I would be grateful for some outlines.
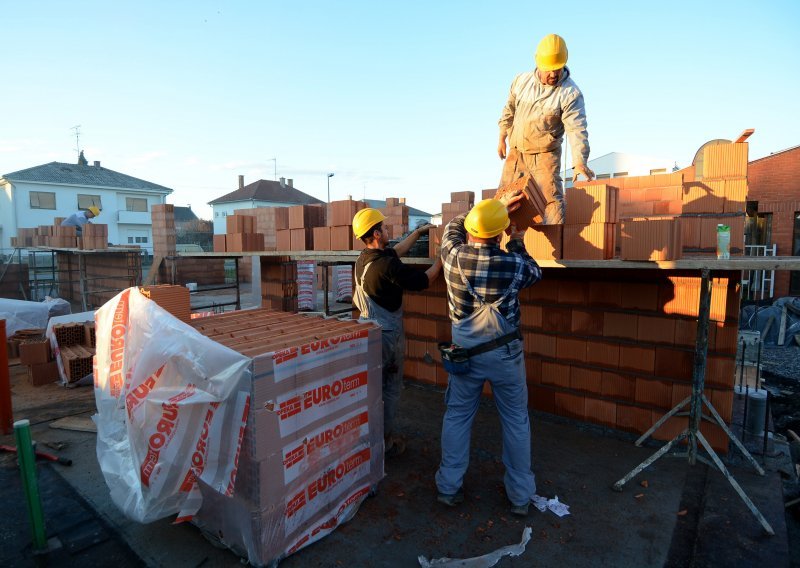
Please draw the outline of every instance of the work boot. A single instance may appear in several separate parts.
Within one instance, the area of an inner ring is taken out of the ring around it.
[[[529,503],[526,503],[519,505],[512,504],[510,508],[510,514],[520,517],[527,517],[529,509]]]
[[[449,507],[454,507],[463,502],[464,500],[464,494],[462,489],[460,489],[454,494],[450,494],[438,493],[437,497],[437,501]]]

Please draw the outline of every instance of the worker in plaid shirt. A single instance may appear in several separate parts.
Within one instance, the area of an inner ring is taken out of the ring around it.
[[[480,202],[467,214],[456,217],[446,226],[442,241],[442,259],[448,292],[449,312],[452,324],[453,343],[478,353],[469,355],[468,371],[450,372],[445,397],[446,408],[442,431],[442,458],[436,477],[439,502],[452,507],[463,501],[462,481],[468,466],[471,429],[485,381],[489,380],[501,420],[503,433],[503,461],[506,468],[505,486],[513,514],[526,517],[529,504],[536,492],[534,475],[531,469],[531,448],[523,344],[519,333],[520,311],[518,296],[520,291],[541,279],[541,269],[525,250],[521,234],[510,224],[508,212],[518,208],[522,195],[518,193]],[[512,233],[506,252],[499,247],[499,240],[506,229]]]

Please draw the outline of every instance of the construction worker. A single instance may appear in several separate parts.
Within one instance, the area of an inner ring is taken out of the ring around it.
[[[508,211],[518,209],[521,193],[480,201],[469,213],[458,216],[446,226],[442,241],[442,254],[452,328],[452,344],[442,350],[443,360],[459,351],[460,368],[454,369],[445,363],[449,373],[445,398],[446,408],[442,426],[441,463],[435,477],[439,502],[452,507],[463,501],[462,482],[468,466],[471,430],[485,381],[489,381],[501,421],[503,442],[502,457],[506,470],[504,481],[512,515],[525,516],[536,489],[531,466],[531,438],[522,336],[519,331],[520,317],[519,292],[541,279],[541,269],[524,249],[523,233],[510,226]],[[511,230],[506,253],[498,244],[505,229]]]
[[[562,181],[560,174],[561,150],[565,129],[573,155],[573,183],[581,173],[589,180],[594,178],[594,173],[588,166],[589,148],[584,99],[580,90],[570,76],[570,70],[566,67],[568,52],[564,39],[552,33],[543,38],[537,48],[535,56],[536,69],[519,74],[512,83],[509,96],[499,121],[498,156],[505,160],[500,183],[503,186],[529,173],[548,200],[544,221],[547,225],[564,223],[564,203]],[[506,138],[510,147],[507,153]]]
[[[353,218],[353,231],[355,236],[363,241],[366,247],[359,256],[355,264],[355,286],[352,303],[361,311],[361,319],[376,320],[382,326],[382,342],[384,425],[385,454],[389,457],[400,455],[405,449],[405,443],[394,431],[396,413],[402,385],[405,344],[402,306],[403,290],[420,291],[426,289],[441,271],[441,259],[437,259],[432,266],[423,272],[403,264],[399,259],[406,254],[420,236],[427,233],[431,225],[424,225],[416,229],[407,237],[392,248],[388,247],[388,232],[383,223],[385,216],[377,209],[367,208],[359,211]]]
[[[84,225],[91,222],[90,219],[97,217],[101,210],[96,206],[91,206],[86,210],[81,210],[74,213],[62,221],[61,226],[66,227],[72,226],[76,227],[77,236],[82,236],[82,229]]]

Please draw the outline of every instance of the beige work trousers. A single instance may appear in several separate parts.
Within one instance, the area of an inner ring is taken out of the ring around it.
[[[562,178],[559,171],[561,163],[561,149],[552,152],[533,154],[522,154],[515,148],[510,148],[506,158],[500,182],[500,188],[527,174],[532,174],[535,182],[547,200],[547,204],[544,219],[544,224],[563,224],[565,215],[565,204],[563,190]]]

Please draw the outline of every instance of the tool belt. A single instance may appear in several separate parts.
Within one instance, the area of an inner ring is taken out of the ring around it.
[[[470,370],[469,358],[495,349],[503,346],[517,339],[522,339],[522,333],[518,330],[470,348],[464,348],[454,343],[442,342],[438,344],[438,348],[441,354],[443,365],[446,371],[453,374],[465,374]]]

